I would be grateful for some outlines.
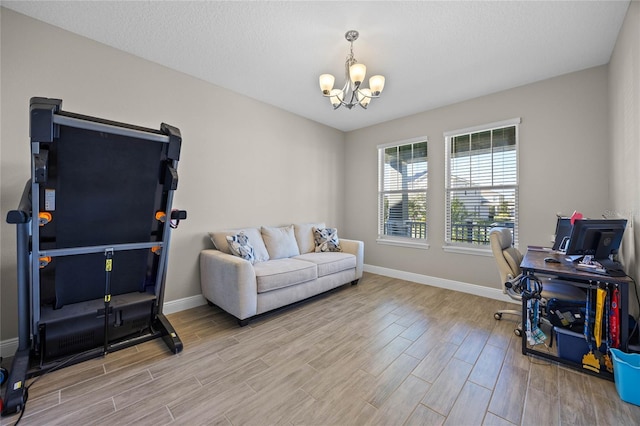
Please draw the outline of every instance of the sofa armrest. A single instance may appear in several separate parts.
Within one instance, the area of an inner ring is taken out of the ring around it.
[[[254,316],[257,312],[257,288],[255,272],[252,264],[244,259],[212,249],[205,249],[200,252],[200,277],[203,296],[209,301],[241,320]]]
[[[363,274],[364,250],[364,244],[362,241],[340,238],[340,245],[343,251],[344,252],[352,254],[356,256],[356,279],[360,279]]]

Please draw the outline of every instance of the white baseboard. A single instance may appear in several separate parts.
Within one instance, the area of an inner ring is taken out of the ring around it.
[[[0,357],[4,358],[13,357],[18,347],[19,342],[17,337],[1,341],[0,342]],[[5,363],[2,365],[8,369],[11,367]]]
[[[164,303],[163,308],[163,312],[165,315],[174,313],[189,309],[207,304],[206,299],[200,293],[199,295],[193,296],[188,297]]]
[[[451,280],[414,273],[371,265],[365,264],[363,270],[367,272],[371,273],[404,280],[426,285],[462,292],[501,301],[518,303],[502,292],[502,290],[493,288]]]
[[[197,295],[164,303],[163,308],[163,314],[171,314],[203,305],[207,303],[206,299],[201,295]],[[14,356],[19,344],[18,338],[12,338],[0,342],[0,357],[6,358]]]
[[[421,284],[453,290],[502,301],[515,302],[500,290],[477,285],[435,277],[370,265],[364,264],[364,271],[371,273],[414,282]],[[164,303],[163,308],[163,314],[171,314],[203,305],[207,303],[206,299],[201,295],[196,295]],[[0,342],[0,356],[5,357],[10,357],[14,355],[18,347],[18,338],[12,338]]]

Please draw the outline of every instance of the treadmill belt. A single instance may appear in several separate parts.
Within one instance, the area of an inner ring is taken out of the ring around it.
[[[55,214],[57,248],[77,247],[108,244],[131,243],[150,241],[150,233],[155,219],[154,203],[159,180],[159,161],[162,147],[159,143],[120,136],[99,134],[103,137],[96,137],[96,132],[81,129],[61,127],[61,139],[52,144],[52,150],[57,158],[56,210]]]
[[[152,232],[157,223],[155,218],[156,196],[161,187],[159,182],[162,147],[161,143],[77,128],[61,126],[61,137],[50,146],[51,156],[56,161],[50,172],[55,183],[55,210],[53,214],[56,232],[55,247],[59,249],[114,244],[137,243],[153,241]],[[103,253],[61,256],[56,258],[55,286],[56,306],[104,297],[105,257]],[[114,253],[113,269],[111,281],[113,295],[134,291],[143,291],[147,272],[148,250],[132,250]]]

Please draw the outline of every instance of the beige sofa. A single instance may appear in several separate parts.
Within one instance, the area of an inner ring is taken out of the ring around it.
[[[364,244],[360,241],[338,238],[336,229],[326,228],[323,223],[307,223],[276,227],[257,227],[209,232],[215,248],[202,250],[200,256],[201,287],[203,295],[209,303],[219,307],[237,318],[241,326],[246,325],[252,317],[280,308],[349,283],[356,284],[363,273]]]

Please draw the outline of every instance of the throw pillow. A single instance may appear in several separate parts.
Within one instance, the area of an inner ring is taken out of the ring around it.
[[[254,250],[255,262],[261,262],[269,260],[269,256],[266,248],[263,241],[260,229],[256,227],[246,228],[243,230],[248,238],[250,244],[253,246]]]
[[[342,251],[337,233],[337,228],[314,228],[315,252],[340,252]]]
[[[253,264],[255,262],[254,251],[253,246],[249,243],[248,238],[242,230],[239,234],[234,235],[226,237],[228,244],[229,249],[232,254],[247,260]]]
[[[279,227],[261,227],[261,231],[264,242],[269,255],[270,259],[275,259],[286,258],[299,255],[300,253],[295,237],[293,224],[289,226]]]
[[[228,236],[236,234],[240,232],[240,230],[227,230],[223,231],[219,231],[209,232],[209,236],[214,245],[216,249],[227,254],[231,254],[228,245],[226,238]]]
[[[214,245],[218,250],[228,254],[232,254],[228,246],[227,237],[235,235],[242,232],[247,236],[249,243],[253,246],[255,262],[260,262],[269,260],[269,256],[263,241],[260,228],[254,227],[249,228],[225,230],[210,232],[209,235]]]
[[[305,223],[303,224],[294,224],[294,231],[298,246],[301,254],[309,253],[315,250],[314,228],[325,228],[325,223]]]

